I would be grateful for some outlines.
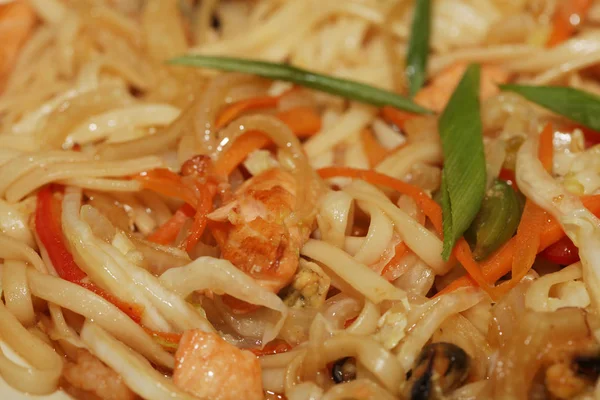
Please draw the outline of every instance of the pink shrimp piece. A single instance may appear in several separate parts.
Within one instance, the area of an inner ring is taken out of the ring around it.
[[[236,267],[252,276],[264,287],[275,292],[289,284],[298,267],[298,256],[300,248],[306,241],[310,233],[306,227],[300,227],[295,223],[289,223],[288,218],[294,209],[296,200],[295,182],[292,175],[280,169],[271,169],[249,180],[235,192],[234,199],[209,215],[211,230],[222,252],[222,257],[232,262]]]
[[[260,363],[257,357],[249,351],[239,349],[226,342],[217,333],[208,333],[198,330],[184,332],[175,356],[176,364],[173,379],[175,385],[199,398],[217,400],[263,400],[263,392]]]

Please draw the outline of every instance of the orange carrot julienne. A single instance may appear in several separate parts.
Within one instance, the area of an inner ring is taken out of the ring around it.
[[[404,129],[404,124],[410,119],[418,115],[416,114],[396,109],[390,106],[384,106],[381,110],[381,117],[389,123],[391,123],[401,129]]]
[[[165,196],[179,199],[195,208],[197,207],[197,196],[193,189],[184,184],[179,175],[167,169],[155,169],[135,176],[132,178],[142,183],[143,187]]]
[[[217,117],[215,123],[215,128],[219,130],[234,120],[246,111],[276,107],[279,101],[280,97],[270,96],[260,96],[236,102],[225,108]]]
[[[214,162],[214,169],[217,174],[223,176],[229,176],[244,160],[251,152],[265,147],[271,143],[270,138],[264,134],[258,131],[248,131],[234,140],[230,147]]]
[[[188,235],[184,242],[182,243],[182,247],[186,249],[187,252],[191,251],[201,238],[207,224],[207,215],[213,210],[213,200],[216,193],[216,189],[215,185],[208,183],[209,184],[197,185],[200,192],[200,198],[194,219]]]
[[[261,149],[272,143],[271,139],[260,131],[248,131],[236,139],[220,158],[214,163],[215,171],[222,176],[227,176],[244,161],[251,152]],[[299,137],[305,137],[312,136],[320,130],[321,126],[321,121],[320,117],[313,109],[306,107],[299,107],[275,114],[280,119]]]
[[[318,170],[319,175],[324,179],[336,177],[346,177],[364,180],[372,184],[377,185],[384,186],[410,196],[416,202],[418,206],[430,220],[438,233],[442,235],[442,211],[437,203],[423,192],[420,188],[399,180],[372,170],[363,170],[347,167],[327,167]]]
[[[518,284],[521,280],[529,271],[533,265],[540,246],[543,226],[548,214],[540,207],[528,199],[526,203],[515,237],[515,246],[511,269],[512,275],[510,280],[499,285],[498,289],[499,293],[505,293]]]
[[[147,240],[156,243],[165,245],[173,242],[181,230],[188,218],[193,217],[195,212],[193,208],[188,204],[186,203],[177,210],[170,219],[156,229],[152,234],[147,237]]]
[[[276,340],[265,345],[263,349],[256,348],[252,348],[244,349],[251,352],[257,356],[261,356],[278,354],[286,352],[292,349],[291,345],[284,341],[275,339]]]
[[[567,40],[575,34],[577,28],[583,21],[593,2],[593,0],[560,0],[558,4],[553,17],[551,34],[547,42],[547,47],[553,47]]]
[[[387,263],[381,272],[381,276],[389,280],[392,274],[397,267],[399,263],[402,259],[409,251],[408,247],[403,240],[397,246],[396,244],[394,257]]]
[[[469,246],[465,239],[461,237],[453,250],[453,254],[465,269],[467,272],[469,277],[479,286],[491,295],[494,293],[494,288],[486,279],[479,264],[475,261],[473,255]]]
[[[276,117],[286,124],[298,137],[307,137],[316,134],[321,128],[321,118],[313,107],[299,106],[285,111],[277,112]]]
[[[364,129],[361,133],[361,139],[365,153],[369,161],[369,165],[373,167],[383,160],[390,152],[385,148],[374,138],[370,129]]]
[[[538,154],[539,152],[539,158],[542,164],[547,171],[552,171],[553,155],[553,137],[554,131],[551,123],[547,123],[540,134],[539,147]]]

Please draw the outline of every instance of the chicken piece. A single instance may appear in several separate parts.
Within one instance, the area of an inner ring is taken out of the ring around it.
[[[72,388],[66,387],[67,391],[79,398],[97,398],[105,400],[135,400],[137,397],[126,385],[120,376],[113,370],[102,362],[88,351],[83,349],[78,349],[77,354],[76,362],[66,362],[63,371],[63,378]]]
[[[300,260],[300,266],[290,285],[284,289],[280,295],[283,299],[284,303],[290,307],[295,308],[318,308],[324,304],[330,285],[331,280],[316,263]]]
[[[258,358],[249,351],[241,350],[226,342],[217,334],[204,332],[200,330],[194,330],[183,333],[176,355],[176,363],[173,380],[176,385],[191,394],[203,399],[220,400],[262,400],[263,396],[261,370]]]
[[[244,183],[235,193],[233,200],[208,215],[212,232],[222,252],[222,257],[230,261],[238,268],[253,277],[264,287],[275,292],[289,284],[298,268],[299,250],[309,237],[310,228],[288,221],[296,205],[295,181],[292,175],[280,169],[270,169]]]
[[[452,65],[433,78],[430,84],[419,91],[415,96],[415,102],[421,105],[437,112],[442,112],[467,68],[467,64],[463,63],[457,63]],[[481,69],[481,80],[480,93],[481,101],[499,93],[497,85],[508,82],[510,73],[501,67],[490,65],[484,65]]]

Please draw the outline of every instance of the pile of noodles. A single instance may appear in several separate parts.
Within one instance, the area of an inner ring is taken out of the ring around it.
[[[63,185],[61,226],[75,261],[94,283],[122,301],[142,305],[144,328],[176,334],[192,328],[217,333],[240,348],[257,347],[279,338],[293,346],[289,352],[259,357],[265,396],[285,395],[286,399],[405,398],[407,376],[424,345],[431,341],[456,343],[473,360],[468,383],[450,395],[452,399],[490,398],[527,399],[547,345],[580,337],[600,338],[595,316],[600,298],[599,223],[565,187],[574,184],[583,195],[600,190],[600,166],[595,149],[584,150],[576,133],[555,146],[554,176],[550,176],[537,161],[537,127],[548,115],[515,97],[501,93],[482,104],[485,143],[488,156],[489,182],[505,160],[505,144],[516,137],[525,141],[517,156],[517,179],[524,194],[559,220],[580,249],[582,262],[563,269],[539,267],[495,305],[480,288],[461,289],[439,297],[431,295],[465,272],[459,264],[442,260],[440,236],[417,222],[420,211],[414,201],[362,181],[343,178],[321,181],[313,170],[334,165],[377,171],[411,183],[431,194],[438,190],[443,159],[434,117],[417,117],[399,131],[382,119],[376,108],[308,90],[286,92],[290,85],[249,76],[167,66],[164,60],[186,53],[227,55],[283,62],[405,93],[407,88],[402,75],[413,2],[400,0],[204,0],[198,3],[188,0],[28,0],[37,15],[36,25],[0,89],[0,286],[0,377],[19,392],[48,395],[59,388],[64,357],[79,348],[86,349],[119,374],[132,391],[145,399],[194,399],[170,380],[175,357],[110,302],[84,288],[59,278],[30,222],[35,212],[37,190],[50,183]],[[142,239],[171,217],[180,204],[143,188],[131,175],[165,167],[177,172],[188,158],[201,153],[217,160],[244,130],[259,130],[271,137],[278,150],[254,152],[230,178],[232,187],[274,165],[291,171],[297,183],[298,219],[315,221],[311,237],[299,252],[300,264],[312,266],[328,277],[330,296],[316,308],[292,308],[229,262],[207,240],[188,253],[175,247],[156,245]],[[600,4],[595,3],[578,35],[552,49],[543,46],[556,2],[549,0],[434,0],[429,77],[460,61],[500,65],[518,82],[568,85],[600,93],[595,66],[600,59]],[[214,129],[216,114],[226,105],[252,97],[283,94],[279,111],[305,104],[320,110],[322,130],[302,143],[269,112],[253,112],[221,129]],[[327,371],[331,362],[353,356],[358,364],[356,380],[335,385]],[[367,128],[389,155],[372,166],[361,139]],[[234,314],[220,299],[225,294],[261,307],[250,315]],[[411,249],[395,266],[396,275],[385,280],[380,274],[402,240]],[[551,200],[557,196],[569,198],[559,207]]]

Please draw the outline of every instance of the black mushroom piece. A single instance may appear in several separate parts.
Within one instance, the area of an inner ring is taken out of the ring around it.
[[[336,361],[333,365],[331,374],[333,380],[336,384],[351,381],[356,379],[356,360],[352,357],[346,357]]]
[[[470,363],[470,358],[463,349],[453,344],[441,342],[430,344],[424,347],[415,362],[415,366],[407,375],[408,379],[407,396],[410,400],[433,400],[438,399],[447,393],[459,387],[466,379],[469,373]]]

